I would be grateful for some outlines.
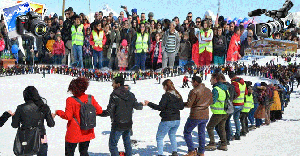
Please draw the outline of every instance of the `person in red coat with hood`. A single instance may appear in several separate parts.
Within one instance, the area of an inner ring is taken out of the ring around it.
[[[237,61],[241,58],[240,51],[240,28],[236,26],[234,29],[234,34],[231,39],[228,50],[227,54],[227,58],[226,61],[228,62],[232,62]]]
[[[63,119],[68,120],[66,136],[65,137],[65,156],[74,155],[75,150],[78,143],[79,143],[79,149],[80,155],[88,156],[88,149],[90,141],[91,140],[95,138],[95,136],[94,129],[86,130],[82,130],[80,127],[80,112],[81,104],[76,101],[73,97],[69,97],[66,101],[67,102],[65,111],[59,110],[56,111],[56,114],[51,115],[54,117],[57,115]],[[70,83],[68,90],[69,91],[76,97],[84,103],[87,103],[88,99],[88,95],[85,94],[85,90],[86,91],[89,84],[89,80],[83,77],[80,77],[76,79],[73,79]],[[91,97],[92,101],[92,105],[95,107],[97,115],[102,114],[103,111],[101,106],[96,101],[92,95]],[[76,121],[77,119],[78,123]]]
[[[150,51],[151,57],[152,67],[154,71],[157,69],[161,68],[162,66],[162,50],[161,43],[162,45],[161,38],[161,37],[159,33],[158,32],[155,36],[155,41],[152,42]]]

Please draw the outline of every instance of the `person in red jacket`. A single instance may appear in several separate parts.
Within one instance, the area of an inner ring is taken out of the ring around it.
[[[92,34],[90,36],[90,45],[92,45],[93,49],[93,62],[94,68],[102,69],[103,55],[103,48],[106,43],[106,37],[105,33],[102,28],[103,28],[103,23],[99,22],[101,21],[96,21],[94,26],[94,30],[92,30]]]
[[[62,64],[62,59],[65,54],[65,49],[64,42],[62,40],[62,36],[59,34],[56,35],[56,40],[53,46],[54,62],[55,64],[60,65]]]
[[[237,61],[241,58],[240,51],[240,28],[236,26],[234,29],[234,34],[231,39],[228,50],[227,54],[227,58],[226,61],[228,62],[232,62]]]
[[[2,35],[0,32],[0,56],[2,56],[2,52],[3,52],[5,48],[5,43]]]
[[[186,87],[186,85],[189,89],[188,81],[189,83],[188,76],[184,76],[183,80],[183,84],[182,88]]]
[[[66,101],[67,102],[65,111],[59,110],[56,111],[56,114],[52,114],[53,118],[56,115],[60,116],[63,119],[68,120],[66,136],[65,137],[65,155],[68,156],[74,155],[75,150],[78,143],[79,143],[79,151],[81,156],[88,156],[88,149],[90,141],[91,140],[95,138],[95,136],[94,129],[86,130],[82,130],[79,125],[80,121],[80,112],[81,104],[76,101],[73,97],[69,97]],[[87,103],[88,99],[88,95],[85,94],[85,90],[86,91],[89,84],[88,78],[80,77],[76,79],[73,79],[70,83],[68,90],[69,91],[76,97],[82,101],[83,103]],[[94,98],[92,95],[92,105],[95,107],[97,116],[103,112],[102,108]],[[78,122],[75,121],[77,120]]]

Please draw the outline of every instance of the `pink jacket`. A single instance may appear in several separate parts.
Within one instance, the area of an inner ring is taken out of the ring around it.
[[[150,51],[152,63],[153,63],[154,54],[156,45],[156,41],[153,41],[151,45],[151,47]],[[162,43],[163,42],[159,41],[159,52],[158,59],[157,63],[162,63]]]
[[[64,42],[61,40],[60,42],[56,41],[55,42],[53,45],[53,54],[56,55],[65,55],[65,49]]]
[[[3,37],[0,41],[0,51],[3,51],[5,48],[5,43],[3,39]]]

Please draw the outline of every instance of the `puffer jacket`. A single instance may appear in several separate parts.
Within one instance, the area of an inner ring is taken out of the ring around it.
[[[209,119],[209,106],[214,103],[213,102],[212,94],[211,90],[206,87],[204,83],[201,83],[200,85],[190,91],[187,102],[185,104],[186,107],[191,108],[190,114],[190,118],[200,120]]]
[[[240,50],[241,43],[240,42],[240,36],[236,34],[234,34],[231,39],[230,42],[228,49],[227,55],[227,59],[225,60],[230,61],[237,61],[241,58],[239,58]]]
[[[178,110],[183,110],[184,106],[183,100],[176,95],[174,91],[172,92],[167,92],[164,94],[163,95],[158,105],[151,102],[149,102],[148,106],[153,109],[156,110],[161,111],[160,113],[161,119],[162,117],[161,121],[169,121],[180,120],[180,111]]]

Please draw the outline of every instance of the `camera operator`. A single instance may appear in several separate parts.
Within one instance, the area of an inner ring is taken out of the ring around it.
[[[63,24],[63,28],[61,32],[62,32],[62,38],[65,44],[65,55],[62,61],[62,64],[67,65],[69,61],[71,65],[74,62],[74,58],[72,44],[71,32],[71,28],[73,24],[72,16],[70,15],[70,11],[68,10],[72,10],[73,13],[73,9],[70,9],[71,7],[66,10],[65,11],[66,20],[65,20]],[[70,56],[70,61],[69,59],[67,63],[67,60],[69,54]]]

